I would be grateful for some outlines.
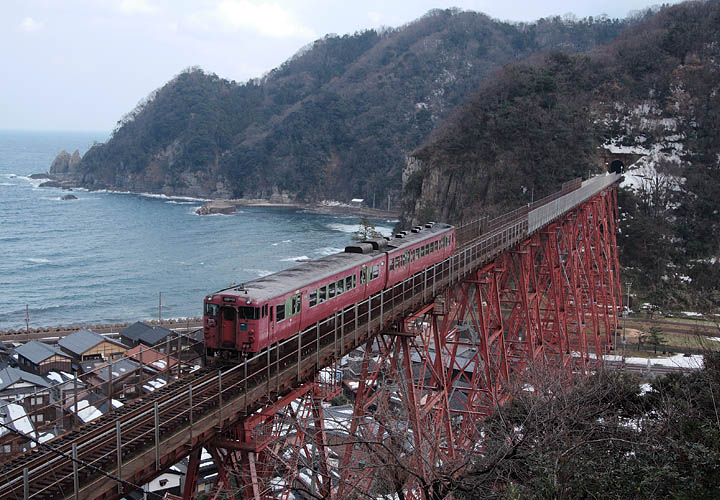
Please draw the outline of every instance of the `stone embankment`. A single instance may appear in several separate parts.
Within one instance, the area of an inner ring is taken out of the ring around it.
[[[24,341],[33,338],[62,337],[78,330],[87,329],[94,331],[101,334],[115,333],[133,324],[129,322],[124,323],[110,324],[78,325],[47,327],[42,327],[26,329],[18,329],[0,330],[0,341],[10,342],[17,341]],[[180,318],[176,319],[144,321],[144,323],[151,325],[161,325],[170,329],[185,328],[199,328],[203,326],[202,318],[198,317],[192,318]]]

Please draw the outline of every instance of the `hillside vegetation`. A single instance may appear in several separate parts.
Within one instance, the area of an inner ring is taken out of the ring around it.
[[[148,97],[120,121],[108,143],[97,145],[88,151],[78,166],[65,176],[86,187],[147,191],[198,196],[268,198],[279,193],[299,201],[315,201],[327,198],[346,200],[354,197],[398,200],[402,190],[402,173],[408,154],[420,145],[438,123],[466,100],[490,74],[505,64],[545,50],[584,51],[611,41],[623,28],[624,22],[603,18],[574,21],[560,18],[543,19],[531,24],[512,24],[491,19],[482,14],[455,10],[437,10],[406,26],[381,32],[371,30],[343,36],[327,36],[311,45],[263,78],[239,84],[195,68],[184,72]]]
[[[621,209],[621,262],[625,268],[624,279],[634,281],[636,290],[648,290],[650,299],[662,305],[708,309],[720,306],[720,215],[720,71],[720,4],[716,2],[691,2],[650,13],[608,45],[580,54],[553,52],[507,66],[434,131],[428,140],[412,154],[404,194],[406,219],[435,219],[459,222],[482,212],[497,212],[548,194],[569,178],[606,170],[608,161],[619,158],[631,168],[619,198]]]

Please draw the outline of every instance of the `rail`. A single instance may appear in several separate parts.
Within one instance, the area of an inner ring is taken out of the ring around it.
[[[617,175],[592,178],[577,188],[538,206],[522,208],[483,224],[471,222],[478,231],[474,238],[466,239],[452,256],[395,285],[346,308],[235,366],[213,372],[206,371],[178,380],[151,397],[136,401],[78,431],[61,436],[48,443],[56,450],[75,455],[86,464],[110,471],[126,480],[144,483],[188,454],[190,449],[212,438],[218,431],[240,420],[314,375],[319,370],[353,350],[399,319],[431,302],[445,288],[464,279],[471,272],[525,239],[528,235],[617,181]],[[0,469],[0,476],[5,482],[0,487],[0,498],[52,499],[65,497],[79,483],[79,498],[108,498],[121,495],[121,487],[112,479],[98,474],[86,466],[77,467],[47,449],[23,455]],[[466,224],[459,229],[471,236]],[[528,220],[537,226],[531,230]]]

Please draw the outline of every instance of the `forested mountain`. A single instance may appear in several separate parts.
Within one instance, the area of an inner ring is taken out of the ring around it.
[[[345,200],[354,197],[397,200],[402,191],[402,172],[408,155],[425,140],[435,125],[465,101],[499,67],[542,51],[559,50],[573,54],[610,42],[627,23],[605,18],[577,20],[550,18],[526,25],[496,21],[482,14],[455,10],[435,10],[418,20],[400,28],[379,32],[372,30],[344,36],[328,36],[312,44],[265,77],[240,84],[194,69],[187,70],[151,95],[120,121],[109,142],[92,147],[78,164],[62,175],[85,187],[216,197],[267,197],[282,191],[291,199],[310,201],[328,198]]]
[[[631,166],[624,188],[620,191],[621,219],[620,249],[625,279],[634,280],[637,289],[650,290],[649,298],[665,305],[707,308],[720,306],[720,215],[720,37],[720,2],[690,2],[646,14],[638,24],[631,26],[610,44],[579,55],[556,51],[506,66],[448,119],[437,125],[428,140],[412,154],[406,171],[405,210],[407,219],[434,219],[458,222],[482,212],[492,213],[544,196],[572,177],[606,170],[608,162],[616,158]]]

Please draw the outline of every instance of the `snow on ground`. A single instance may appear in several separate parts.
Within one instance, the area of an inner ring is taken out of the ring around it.
[[[709,337],[706,339],[713,341],[720,342],[720,337]]]
[[[644,384],[640,384],[640,395],[645,394],[652,391],[653,390],[650,384],[648,383],[642,383]]]
[[[626,364],[632,364],[652,366],[659,366],[674,367],[694,369],[698,369],[703,367],[703,355],[696,355],[686,356],[682,354],[678,354],[668,357],[649,358],[633,357],[625,357]],[[618,355],[605,355],[603,359],[611,361],[622,361],[622,356]]]
[[[700,317],[704,316],[700,313],[696,312],[683,311],[682,314],[686,316],[693,317]]]

